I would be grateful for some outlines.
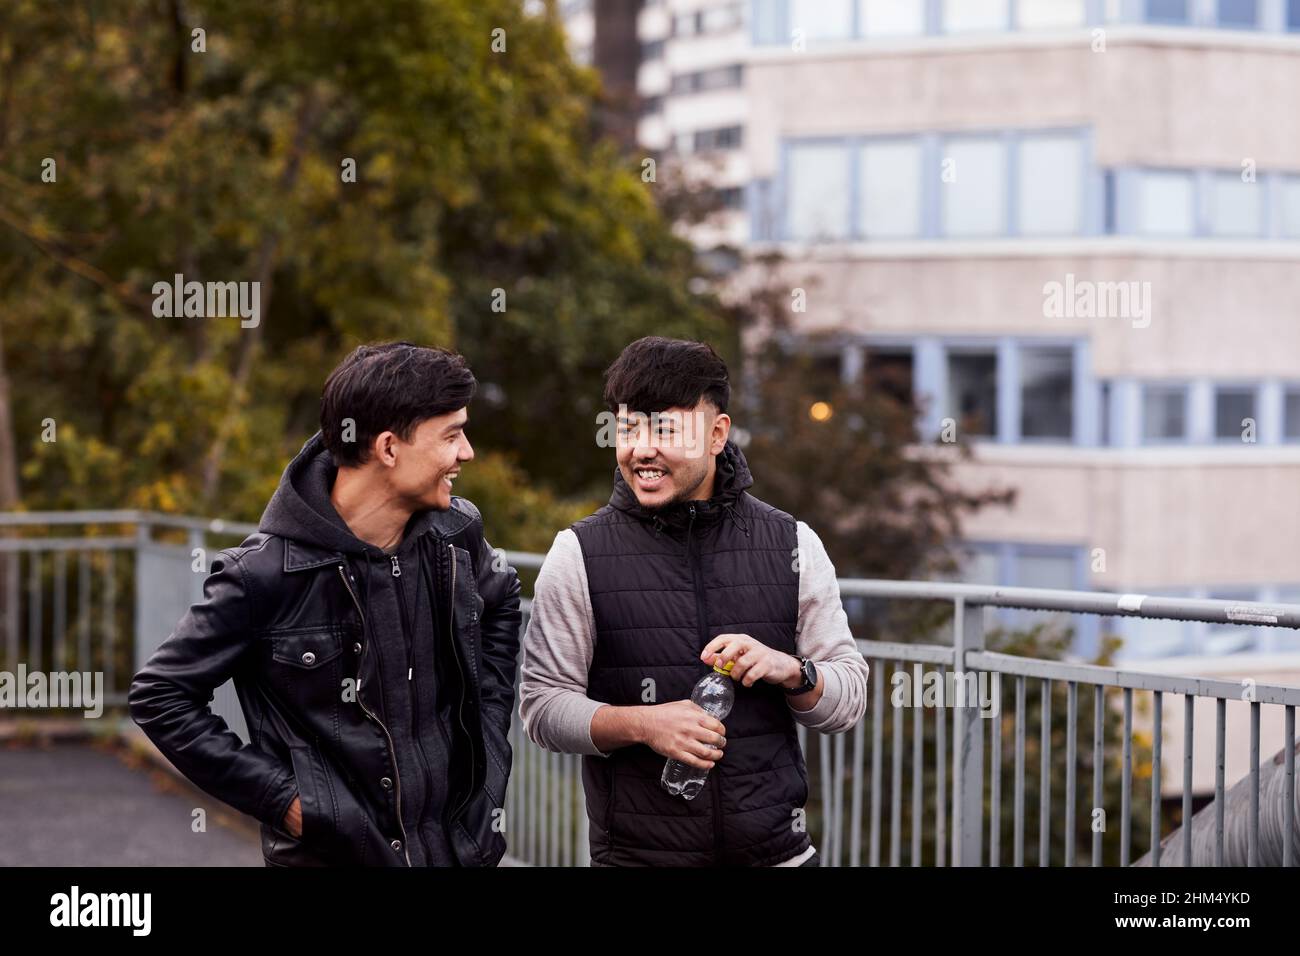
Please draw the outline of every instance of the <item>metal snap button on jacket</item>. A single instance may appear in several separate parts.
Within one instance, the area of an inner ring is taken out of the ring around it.
[[[313,665],[316,659],[316,655],[313,652],[307,651],[302,656],[302,660],[305,665]]]

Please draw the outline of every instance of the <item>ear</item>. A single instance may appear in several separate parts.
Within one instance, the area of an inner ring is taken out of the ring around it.
[[[711,437],[711,444],[710,453],[715,456],[721,453],[729,437],[731,422],[729,415],[725,412],[719,414],[715,420]]]
[[[371,451],[373,460],[383,467],[394,467],[396,463],[396,447],[399,438],[393,431],[384,431],[377,435],[373,441]]]

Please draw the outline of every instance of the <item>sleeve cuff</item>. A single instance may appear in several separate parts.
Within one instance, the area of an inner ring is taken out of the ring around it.
[[[819,730],[830,721],[842,696],[842,681],[837,669],[829,664],[814,662],[817,667],[819,681],[824,683],[823,692],[817,703],[812,709],[804,711],[796,709],[789,700],[787,703],[797,722],[813,730]]]

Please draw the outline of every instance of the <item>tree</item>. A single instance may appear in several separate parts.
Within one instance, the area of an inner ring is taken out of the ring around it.
[[[470,414],[484,474],[532,486],[538,522],[554,527],[574,510],[560,496],[588,503],[608,479],[608,453],[594,443],[601,371],[627,340],[652,331],[711,338],[722,326],[711,299],[690,292],[693,255],[659,214],[638,166],[592,135],[593,73],[569,62],[556,13],[529,15],[513,0],[400,0],[375,11],[351,0],[126,0],[108,6],[86,0],[55,4],[18,0],[0,10],[0,258],[15,267],[0,289],[4,368],[11,386],[13,444],[26,507],[128,506],[256,518],[287,459],[315,427],[319,389],[329,369],[356,343],[399,338],[460,348],[485,385]],[[157,317],[155,287],[178,274],[188,282],[258,282],[260,317]]]

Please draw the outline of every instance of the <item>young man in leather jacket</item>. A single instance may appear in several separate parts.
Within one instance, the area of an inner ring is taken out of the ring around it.
[[[508,739],[521,614],[518,577],[485,540],[481,516],[471,502],[451,494],[454,479],[474,454],[464,430],[476,380],[460,356],[444,350],[396,343],[357,348],[333,371],[323,388],[320,429],[287,467],[254,535],[215,557],[203,593],[134,679],[129,694],[131,717],[181,772],[202,789],[260,821],[266,865],[495,866],[505,853],[503,810],[512,754]],[[215,689],[232,677],[251,738],[245,743],[207,706]]]

